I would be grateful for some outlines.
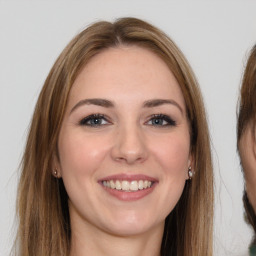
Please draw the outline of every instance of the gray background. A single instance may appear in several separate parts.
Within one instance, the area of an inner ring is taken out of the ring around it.
[[[256,41],[256,1],[243,0],[221,1],[197,1],[193,0],[179,1],[150,0],[144,1],[126,0],[62,1],[21,1],[0,1],[0,176],[0,255],[7,256],[13,241],[16,227],[15,220],[15,202],[18,171],[18,166],[22,155],[28,127],[36,100],[41,87],[54,61],[61,51],[71,38],[86,26],[92,22],[103,19],[111,20],[123,16],[133,16],[147,20],[165,31],[180,47],[188,59],[198,78],[203,94],[208,114],[214,161],[215,183],[215,226],[214,235],[215,255],[221,256],[228,255],[246,255],[251,236],[251,229],[244,223],[242,203],[243,178],[240,171],[239,162],[236,152],[236,108],[242,71],[247,57],[248,51]]]

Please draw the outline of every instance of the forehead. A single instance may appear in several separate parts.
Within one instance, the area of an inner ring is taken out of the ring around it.
[[[121,47],[111,48],[105,50],[92,58],[82,70],[76,79],[72,87],[70,95],[71,100],[74,98],[80,98],[80,100],[85,97],[90,98],[106,97],[111,98],[115,95],[122,95],[122,99],[127,100],[140,96],[146,100],[149,98],[174,98],[184,105],[184,99],[179,85],[177,81],[167,65],[159,56],[147,49],[136,46],[119,46]]]

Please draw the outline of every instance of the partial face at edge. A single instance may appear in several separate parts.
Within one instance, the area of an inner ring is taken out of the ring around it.
[[[131,235],[149,232],[156,228],[163,231],[165,217],[173,210],[181,195],[188,175],[187,170],[191,163],[189,126],[187,120],[185,102],[180,88],[175,78],[166,65],[160,58],[148,50],[139,47],[131,46],[108,49],[93,58],[85,67],[76,79],[71,91],[67,108],[60,133],[58,146],[60,161],[57,165],[64,182],[69,198],[69,206],[73,233],[83,227],[93,232],[95,229],[118,235]]]
[[[242,135],[240,140],[239,143],[239,151],[242,165],[245,176],[245,180],[246,184],[245,185],[247,194],[250,202],[253,208],[255,213],[256,213],[256,145],[254,141],[253,140],[252,133],[251,124],[249,124]]]

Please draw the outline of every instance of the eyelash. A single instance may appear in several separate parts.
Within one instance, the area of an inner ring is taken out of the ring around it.
[[[110,123],[107,119],[103,114],[94,114],[90,115],[82,119],[79,123],[79,124],[83,126],[98,127],[104,125],[106,125]],[[106,124],[99,123],[95,123],[93,124],[88,122],[95,120],[94,121],[98,120],[102,120],[100,121],[105,120],[106,122]]]
[[[161,114],[155,114],[153,115],[152,115],[147,123],[154,120],[159,120],[164,121],[167,123],[165,124],[150,124],[153,126],[157,126],[161,127],[162,125],[162,127],[169,126],[176,126],[176,121],[175,121],[168,116],[169,115]]]
[[[82,119],[79,123],[79,125],[93,127],[97,127],[106,125],[110,124],[110,121],[102,114],[92,114]],[[150,122],[158,120],[158,123],[160,120],[160,123],[150,124],[152,126],[164,127],[169,126],[176,126],[176,122],[167,115],[163,114],[155,114],[149,117],[151,118],[145,123],[147,124]],[[91,123],[89,122],[96,121],[96,120],[98,121],[95,123]],[[106,123],[102,124],[103,119]],[[166,122],[166,124],[163,124],[163,122]],[[100,121],[98,124],[97,122],[99,121]]]

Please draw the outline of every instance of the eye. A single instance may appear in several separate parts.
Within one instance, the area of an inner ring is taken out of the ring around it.
[[[154,126],[176,126],[176,122],[168,116],[163,114],[154,114],[156,115],[152,115],[149,121],[147,121],[147,124]]]
[[[110,123],[104,115],[100,114],[92,114],[94,115],[90,115],[82,119],[79,123],[80,125],[85,126],[97,127],[105,125],[108,125]]]

